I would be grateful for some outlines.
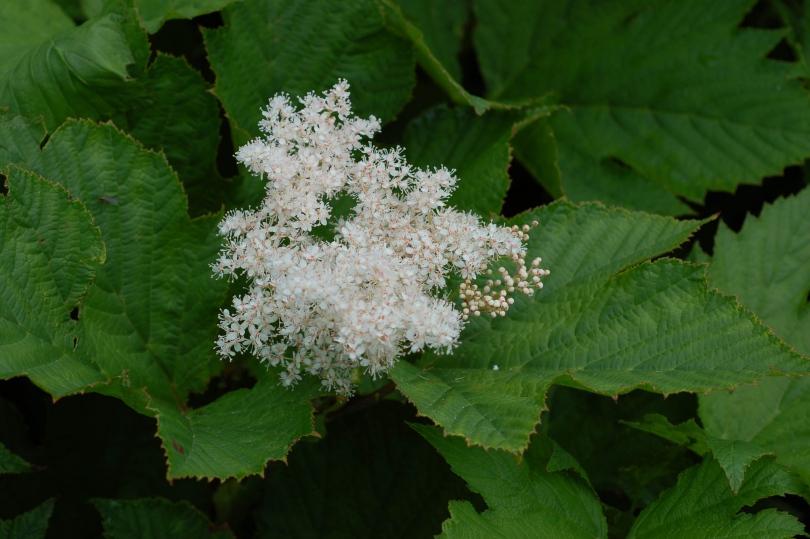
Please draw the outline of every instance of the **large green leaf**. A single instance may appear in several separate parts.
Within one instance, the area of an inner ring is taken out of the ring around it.
[[[727,293],[737,294],[741,302],[753,311],[800,352],[810,356],[810,318],[808,314],[807,293],[810,288],[810,197],[810,191],[805,190],[797,196],[781,200],[763,209],[760,218],[749,218],[738,235],[721,225],[716,238],[714,256],[709,271],[711,283]],[[756,385],[737,388],[733,393],[713,392],[700,398],[700,416],[708,433],[725,439],[750,441],[777,454],[781,462],[794,466],[810,481],[810,376],[796,379],[765,379]]]
[[[669,259],[638,263],[673,248],[686,239],[699,223],[607,208],[598,204],[574,205],[564,200],[519,217],[517,224],[538,220],[539,225],[531,234],[528,259],[541,255],[552,274],[545,279],[545,287],[530,299],[520,296],[504,318],[473,318],[461,336],[461,344],[452,355],[428,357],[419,367],[400,361],[390,373],[398,386],[421,411],[451,433],[465,436],[472,443],[518,451],[524,449],[543,409],[545,391],[553,380],[561,379],[601,393],[614,395],[642,385],[664,393],[734,387],[777,372],[786,373],[810,372],[810,363],[787,347],[732,298],[708,289],[703,267]]]
[[[155,404],[151,407],[158,414],[159,434],[168,457],[170,477],[241,478],[251,474],[261,474],[269,460],[284,460],[292,445],[302,437],[315,434],[313,427],[313,409],[307,400],[317,395],[315,388],[298,386],[293,390],[283,387],[275,377],[259,383],[252,388],[229,392],[207,406],[187,411]]]
[[[677,425],[673,425],[664,417],[658,414],[647,414],[642,422],[625,422],[628,426],[660,436],[677,444],[687,447],[699,455],[705,455],[710,452],[725,472],[733,494],[738,492],[750,463],[769,453],[755,444],[740,440],[728,440],[709,435],[692,419]]]
[[[186,502],[172,502],[159,498],[147,499],[125,500],[95,499],[93,503],[101,515],[106,538],[112,539],[172,539],[180,537],[191,539],[220,539],[233,538],[233,534],[227,529],[214,530],[212,524],[204,514]]]
[[[217,76],[215,91],[234,127],[243,132],[234,134],[235,141],[259,134],[258,122],[261,118],[261,109],[275,93],[283,92],[299,97],[309,92],[326,90],[343,77],[350,82],[354,112],[360,116],[374,115],[384,120],[390,120],[409,98],[414,79],[412,54],[408,43],[385,30],[380,12],[373,0],[362,0],[351,2],[334,2],[327,0],[257,0],[232,5],[223,11],[225,27],[203,31],[211,65]]]
[[[33,2],[5,2],[0,13],[0,69],[0,106],[9,108],[11,113],[34,117],[42,115],[49,130],[53,130],[68,117],[105,118],[120,108],[130,106],[132,99],[143,96],[140,84],[131,82],[145,67],[149,52],[146,36],[140,28],[132,10],[107,10],[77,28],[60,10],[44,0]]]
[[[455,171],[459,181],[447,204],[475,212],[484,217],[500,213],[510,182],[508,171],[511,155],[510,141],[515,125],[527,118],[525,113],[492,110],[479,118],[470,108],[449,109],[443,105],[427,111],[409,123],[405,136],[406,156],[410,164],[424,168],[444,166]]]
[[[481,494],[489,507],[480,515],[469,502],[450,502],[451,518],[443,524],[443,538],[493,538],[562,537],[579,538],[607,537],[607,526],[600,502],[583,478],[569,470],[547,471],[555,446],[549,438],[539,435],[535,436],[519,464],[512,454],[502,451],[487,451],[479,447],[468,447],[462,438],[442,436],[442,430],[422,425],[412,426],[431,443],[448,462],[455,473],[462,477],[473,491]]]
[[[406,425],[405,421],[414,419],[413,408],[387,400],[364,411],[326,422],[327,433],[322,441],[299,444],[291,454],[288,463],[273,463],[266,469],[263,495],[253,511],[258,530],[256,538],[297,537],[343,537],[356,539],[432,537],[440,531],[441,524],[449,515],[447,509],[448,500],[469,499],[473,496],[432,447]]]
[[[0,307],[0,378],[27,375],[38,385],[56,397],[79,391],[87,385],[106,380],[89,357],[85,332],[71,318],[71,312],[78,307],[96,273],[97,264],[104,262],[105,252],[100,233],[82,203],[71,199],[65,189],[31,173],[12,167],[3,167],[7,175],[8,194],[0,207],[0,275],[2,279]]]
[[[107,375],[116,376],[128,370],[128,379],[134,388],[148,387],[150,398],[170,403],[184,403],[190,391],[202,391],[211,375],[219,370],[221,364],[214,356],[211,343],[215,340],[217,308],[224,299],[227,283],[211,279],[209,265],[215,258],[221,243],[216,233],[217,216],[191,220],[186,213],[187,204],[180,184],[162,155],[144,150],[133,140],[110,125],[97,126],[89,122],[69,122],[54,133],[43,150],[35,169],[63,185],[71,195],[83,201],[101,230],[107,247],[107,263],[100,272],[84,303],[81,317],[95,359]]]
[[[48,522],[53,511],[55,500],[51,499],[43,503],[39,506],[10,520],[0,520],[0,539],[44,539],[46,535],[48,526]]]
[[[706,538],[751,537],[766,539],[787,539],[804,531],[803,525],[790,515],[772,510],[766,510],[755,513],[738,513],[743,507],[751,505],[763,498],[791,494],[804,494],[806,488],[799,479],[769,457],[765,457],[754,462],[748,469],[738,494],[733,494],[725,480],[723,469],[714,459],[710,458],[682,473],[676,486],[666,492],[655,502],[642,511],[627,538],[677,538],[690,539],[696,537]]]
[[[200,15],[215,12],[232,3],[239,0],[136,0],[136,5],[143,25],[150,34],[156,32],[166,21],[174,19],[190,19]]]
[[[182,182],[194,215],[219,210],[223,203],[222,184],[217,169],[216,162],[220,123],[219,110],[215,97],[208,92],[208,86],[200,75],[183,59],[159,54],[143,78],[145,90],[149,98],[137,101],[135,107],[115,114],[112,118],[116,124],[150,149],[163,151]]]
[[[108,377],[124,376],[120,383],[94,389],[123,399],[137,411],[156,416],[160,436],[169,461],[169,476],[241,477],[249,473],[260,473],[268,459],[283,458],[293,441],[311,432],[312,409],[305,394],[266,384],[230,394],[200,409],[188,410],[188,394],[204,390],[211,376],[222,368],[213,353],[218,309],[224,299],[227,282],[212,279],[209,265],[216,257],[221,243],[215,227],[220,216],[189,219],[182,187],[162,155],[147,151],[112,125],[97,125],[84,121],[67,123],[53,134],[36,163],[27,163],[58,181],[74,196],[85,202],[105,238],[108,259],[86,297],[80,317],[93,359]]]
[[[624,2],[529,0],[475,0],[478,24],[474,38],[490,100],[514,102],[555,90],[564,106],[551,119],[558,150],[563,192],[574,200],[597,200],[626,207],[675,214],[691,211],[677,197],[700,202],[708,190],[734,191],[741,183],[757,183],[765,175],[780,173],[786,165],[802,162],[810,153],[810,103],[792,64],[764,59],[785,33],[781,31],[736,28],[755,1],[730,2],[629,0]],[[533,157],[544,152],[520,152],[534,170]]]

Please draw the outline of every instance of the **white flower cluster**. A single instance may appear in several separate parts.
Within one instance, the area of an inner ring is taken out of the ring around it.
[[[467,316],[485,312],[503,315],[512,301],[506,294],[516,290],[530,295],[547,271],[538,268],[539,258],[526,268],[524,240],[527,229],[481,225],[477,217],[445,207],[457,179],[446,169],[427,171],[409,167],[400,149],[384,150],[362,142],[380,129],[379,121],[372,116],[368,120],[352,117],[347,81],[341,81],[321,97],[311,93],[300,100],[304,108],[295,109],[286,95],[276,95],[269,103],[260,126],[266,136],[242,147],[235,156],[255,174],[267,178],[266,199],[257,210],[230,212],[219,225],[227,243],[213,269],[219,276],[244,274],[251,280],[247,295],[233,299],[233,309],[221,312],[218,352],[226,359],[245,349],[272,365],[283,365],[283,385],[294,385],[304,371],[320,377],[324,385],[342,395],[352,394],[351,372],[358,367],[375,376],[386,371],[400,354],[429,347],[439,351],[452,351]],[[322,241],[312,234],[314,227],[327,224],[331,216],[330,200],[347,193],[356,201],[352,215],[336,222],[334,241]],[[502,278],[479,289],[472,281],[491,261],[506,256],[516,263],[514,277],[501,267]],[[436,297],[451,269],[466,279],[461,289],[463,312],[458,312],[450,301]]]

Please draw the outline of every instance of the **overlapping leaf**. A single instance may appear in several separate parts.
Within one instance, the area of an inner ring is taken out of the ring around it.
[[[172,502],[159,498],[150,499],[122,500],[97,499],[92,502],[101,514],[106,538],[112,539],[170,539],[181,537],[192,539],[222,539],[233,538],[233,534],[227,529],[214,530],[212,524],[204,514],[186,502]]]
[[[447,203],[452,206],[475,212],[486,218],[500,213],[510,182],[508,171],[511,155],[509,143],[516,125],[526,117],[525,113],[498,111],[491,111],[480,117],[468,108],[449,109],[441,106],[429,110],[412,121],[405,132],[406,156],[410,164],[422,167],[438,167],[442,165],[455,170],[460,182]]]
[[[781,31],[736,28],[754,2],[705,2],[698,0],[675,2],[635,0],[603,3],[590,0],[534,1],[475,0],[474,4],[478,23],[474,38],[490,100],[512,102],[555,91],[564,107],[551,118],[555,140],[541,138],[530,128],[526,136],[557,146],[563,192],[574,200],[600,200],[604,203],[673,214],[691,211],[677,197],[700,202],[708,190],[732,191],[742,183],[757,183],[764,175],[780,173],[786,165],[802,162],[810,153],[810,105],[792,64],[764,59],[785,33]],[[550,152],[542,147],[538,153],[523,149],[519,155],[532,169],[539,168],[536,157]]]
[[[554,448],[553,442],[544,436],[536,436],[519,465],[512,454],[502,451],[487,451],[479,447],[468,447],[464,440],[456,437],[444,437],[440,429],[419,425],[412,426],[431,443],[448,462],[455,473],[462,477],[473,491],[481,494],[488,505],[487,510],[479,514],[469,502],[450,502],[451,518],[444,523],[442,537],[450,538],[463,537],[513,538],[532,537],[607,537],[607,526],[599,500],[583,478],[570,470],[547,471]]]
[[[93,359],[110,378],[124,375],[122,383],[95,389],[116,396],[140,412],[158,415],[159,431],[169,461],[171,477],[186,476],[228,477],[260,472],[268,459],[283,458],[292,442],[311,431],[311,409],[306,396],[268,383],[229,395],[203,408],[187,411],[188,394],[203,390],[210,377],[222,367],[213,354],[218,306],[223,302],[227,282],[212,279],[209,264],[215,259],[221,242],[216,233],[217,215],[190,220],[181,186],[162,155],[143,150],[137,143],[110,125],[97,126],[89,122],[69,122],[53,134],[41,155],[26,152],[27,165],[60,182],[74,196],[86,202],[106,241],[108,259],[84,301],[80,319]]]
[[[373,0],[346,2],[286,0],[256,0],[249,2],[233,4],[223,11],[225,27],[214,30],[205,30],[204,35],[212,67],[217,75],[216,94],[221,100],[233,127],[239,130],[234,136],[237,143],[259,134],[258,122],[261,118],[260,110],[274,94],[284,91],[294,96],[301,96],[311,91],[320,92],[334,85],[338,79],[345,78],[350,82],[354,112],[360,116],[374,115],[385,120],[391,119],[409,98],[414,81],[412,54],[408,43],[385,30],[379,9]]]
[[[250,389],[232,391],[207,406],[188,411],[152,406],[158,414],[159,426],[158,433],[163,440],[169,463],[169,477],[241,478],[251,474],[261,474],[269,460],[284,460],[292,445],[305,435],[315,434],[313,427],[313,409],[307,400],[319,394],[313,384],[302,384],[293,391],[279,384],[276,377],[262,382]]]
[[[0,474],[9,473],[23,473],[31,470],[30,464],[20,457],[7,449],[4,445],[0,443]]]
[[[699,455],[703,456],[711,453],[726,474],[730,486],[733,493],[738,493],[748,468],[753,462],[767,454],[766,450],[750,442],[739,440],[727,440],[706,434],[702,428],[697,425],[693,419],[677,425],[670,424],[665,417],[657,414],[648,414],[641,423],[626,423],[630,426],[660,436],[680,445],[685,446]]]
[[[56,397],[79,391],[87,385],[105,380],[88,352],[85,332],[71,318],[71,312],[78,307],[105,256],[100,232],[82,203],[71,199],[65,189],[31,173],[4,164],[2,168],[7,175],[8,195],[0,207],[0,273],[2,280],[0,307],[0,378],[27,375],[38,385]]]
[[[786,373],[809,372],[810,365],[737,304],[736,299],[708,290],[703,267],[669,259],[634,265],[677,246],[696,228],[696,223],[606,208],[597,204],[575,205],[562,201],[520,217],[519,224],[536,220],[540,223],[530,238],[528,258],[544,256],[543,266],[552,270],[544,289],[530,299],[518,297],[506,317],[494,319],[475,318],[461,336],[462,343],[452,355],[430,357],[419,367],[400,361],[390,373],[400,389],[426,415],[451,433],[465,436],[472,443],[518,451],[524,449],[542,411],[545,392],[550,383],[560,377],[600,393],[615,394],[643,384],[665,393],[737,386],[768,375],[774,370]]]
[[[48,526],[48,522],[52,514],[55,502],[55,499],[50,499],[39,506],[10,520],[0,520],[0,536],[4,539],[43,539],[46,535]]]
[[[749,218],[738,235],[721,225],[716,240],[714,257],[709,268],[711,283],[725,292],[737,294],[741,302],[753,311],[800,352],[810,355],[810,320],[807,297],[810,286],[810,224],[810,191],[806,190],[795,197],[779,200],[772,206],[764,207],[760,218]],[[750,441],[777,454],[781,462],[797,467],[806,479],[810,479],[810,377],[792,379],[764,379],[756,385],[737,388],[734,393],[714,392],[700,398],[700,416],[708,433],[724,439]]]
[[[140,85],[131,82],[145,67],[149,52],[146,36],[140,28],[132,10],[107,10],[78,27],[49,1],[39,0],[35,2],[7,2],[0,11],[0,79],[0,106],[7,107],[12,114],[34,117],[43,116],[48,129],[53,130],[68,117],[104,118],[110,116],[115,110],[130,107],[133,100],[143,98]]]
[[[136,102],[134,106],[116,113],[112,118],[116,125],[130,134],[148,148],[157,151],[163,151],[182,182],[194,215],[218,211],[224,202],[216,161],[220,122],[218,105],[214,96],[207,92],[208,86],[200,75],[182,59],[159,54],[142,79],[147,98]]]
[[[775,463],[772,458],[765,457],[754,462],[747,471],[739,492],[735,495],[728,487],[723,470],[716,460],[710,458],[682,473],[676,486],[642,511],[627,538],[684,538],[701,537],[705,538],[754,537],[766,539],[787,539],[803,532],[805,527],[793,516],[773,510],[765,510],[754,514],[738,512],[745,506],[751,505],[763,498],[787,494],[803,494],[806,488],[798,478],[787,471],[785,467]]]
[[[136,0],[135,4],[144,27],[150,33],[155,33],[166,21],[174,19],[190,19],[200,15],[215,12],[232,3],[239,0]]]

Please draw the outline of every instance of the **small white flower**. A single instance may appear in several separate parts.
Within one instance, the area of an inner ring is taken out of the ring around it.
[[[267,179],[265,199],[259,209],[229,212],[218,227],[226,242],[218,261],[212,266],[217,275],[246,275],[251,283],[247,295],[233,300],[233,314],[225,309],[220,316],[221,335],[216,344],[220,356],[229,359],[244,348],[271,365],[282,365],[281,383],[289,387],[301,379],[301,371],[321,377],[323,385],[343,395],[352,394],[351,371],[359,367],[374,376],[385,373],[402,353],[428,348],[451,353],[468,316],[488,312],[493,316],[504,315],[514,301],[507,293],[516,290],[530,296],[548,271],[539,268],[539,258],[526,267],[524,242],[529,227],[499,227],[492,223],[482,225],[477,217],[446,206],[446,200],[455,188],[456,179],[448,169],[420,170],[406,164],[400,148],[384,151],[362,141],[381,129],[377,118],[361,119],[352,116],[347,81],[341,81],[321,97],[311,93],[299,100],[304,107],[294,108],[286,94],[272,97],[259,124],[265,136],[245,144],[235,156],[256,175]],[[355,200],[354,215],[335,224],[335,240],[327,243],[309,235],[314,227],[328,223],[332,215],[331,199],[346,193]],[[500,278],[479,289],[473,280],[486,270],[489,263],[505,255],[516,265],[513,274],[500,267]],[[447,275],[457,271],[465,281],[459,289],[462,311],[441,296]]]

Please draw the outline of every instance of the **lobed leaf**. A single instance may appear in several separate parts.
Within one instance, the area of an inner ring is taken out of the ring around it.
[[[644,385],[664,393],[732,387],[770,375],[774,370],[783,373],[806,373],[810,364],[782,343],[731,298],[707,289],[703,267],[669,259],[635,265],[647,258],[676,247],[696,228],[696,223],[608,209],[594,203],[578,206],[562,201],[519,217],[517,224],[538,220],[539,226],[531,235],[527,259],[542,255],[551,271],[544,288],[532,298],[518,297],[506,317],[495,319],[474,318],[462,334],[461,344],[452,355],[430,357],[418,367],[400,361],[390,373],[401,391],[425,414],[451,433],[464,436],[472,443],[518,451],[524,449],[542,411],[546,388],[558,379],[602,393],[614,395]]]
[[[93,504],[101,515],[106,537],[110,539],[172,539],[178,537],[193,539],[225,539],[235,537],[228,529],[215,529],[206,516],[187,502],[172,502],[159,498],[128,500],[94,499]]]
[[[31,471],[31,465],[26,461],[24,459],[13,453],[0,442],[0,474],[15,473],[23,473]]]
[[[88,352],[86,333],[71,317],[71,311],[77,310],[96,274],[97,265],[105,261],[105,249],[99,229],[94,224],[92,218],[80,201],[72,200],[65,189],[29,172],[13,167],[3,167],[7,175],[8,194],[0,208],[0,273],[3,285],[0,289],[0,377],[7,378],[24,375],[56,397],[79,391],[88,385],[105,380]]]
[[[47,532],[48,522],[53,512],[55,499],[49,499],[37,507],[10,520],[0,520],[0,538],[5,539],[44,539]]]
[[[147,151],[113,126],[79,122],[68,122],[53,134],[33,167],[54,178],[88,206],[105,239],[108,258],[84,302],[79,326],[86,333],[91,355],[107,378],[122,377],[117,383],[93,389],[122,399],[136,411],[158,417],[158,429],[169,464],[169,477],[229,477],[260,473],[268,459],[283,458],[293,441],[311,432],[311,409],[306,395],[264,386],[230,394],[196,411],[187,409],[189,393],[203,391],[210,378],[222,368],[213,353],[218,309],[224,299],[227,283],[212,278],[209,265],[216,257],[221,244],[216,229],[217,215],[190,220],[182,188],[162,155]],[[284,404],[289,414],[278,414],[274,407]],[[263,436],[257,437],[252,429],[259,429]]]
[[[470,447],[460,438],[443,436],[441,429],[420,425],[411,426],[429,441],[450,464],[454,472],[466,481],[470,489],[481,494],[489,507],[480,515],[469,502],[450,502],[451,518],[444,523],[441,537],[454,538],[490,537],[495,538],[556,537],[607,537],[607,524],[598,499],[585,480],[576,473],[568,471],[546,471],[555,446],[551,440],[543,436],[536,435],[520,463],[509,453],[502,451],[487,451],[479,447]]]
[[[201,76],[183,59],[159,54],[143,78],[143,85],[150,99],[137,102],[132,108],[118,112],[111,117],[115,124],[150,149],[164,152],[169,162],[177,173],[190,200],[190,205],[195,215],[218,211],[224,202],[221,187],[228,184],[221,183],[216,163],[220,125],[219,110],[216,98],[208,92],[208,86]]]
[[[136,0],[135,3],[137,7],[139,16],[144,27],[151,35],[157,32],[166,21],[176,19],[191,19],[198,16],[218,11],[230,4],[239,0]]]
[[[239,479],[252,474],[261,474],[269,460],[285,460],[293,444],[303,436],[315,434],[313,427],[313,409],[308,400],[316,395],[316,391],[299,387],[294,391],[282,386],[274,379],[261,382],[252,388],[229,392],[209,405],[188,411],[161,405],[149,405],[157,414],[159,435],[168,458],[170,478],[193,477],[224,478],[233,477]]]
[[[350,82],[355,115],[364,117],[372,114],[384,120],[390,120],[409,98],[414,81],[412,53],[407,43],[386,31],[378,8],[373,0],[345,2],[286,0],[258,0],[232,4],[222,12],[226,26],[213,30],[203,30],[210,62],[217,76],[215,91],[235,129],[234,140],[239,144],[259,134],[258,123],[262,117],[260,110],[274,94],[282,92],[301,97],[309,92],[326,90],[343,77]]]
[[[526,113],[493,110],[479,117],[471,109],[465,108],[450,109],[444,106],[438,106],[427,111],[410,122],[405,133],[406,156],[410,164],[423,168],[444,166],[455,171],[460,182],[446,204],[476,213],[486,218],[500,214],[504,199],[510,184],[508,170],[511,159],[511,149],[509,144],[517,125],[527,117]]]
[[[797,196],[781,200],[763,209],[759,218],[749,218],[737,235],[722,224],[717,235],[714,255],[709,270],[711,283],[727,293],[736,293],[743,304],[751,309],[801,353],[810,355],[810,319],[806,296],[810,290],[810,276],[807,271],[810,260],[810,192],[805,190]],[[760,380],[757,385],[737,388],[734,393],[714,392],[700,397],[700,417],[708,433],[723,439],[748,441],[777,454],[780,461],[791,466],[804,477],[810,479],[810,376],[792,379],[779,378]]]
[[[751,463],[769,453],[757,445],[743,441],[731,441],[709,435],[692,419],[677,425],[673,425],[664,417],[658,414],[648,414],[642,422],[635,423],[625,422],[628,426],[660,436],[674,443],[687,447],[699,455],[703,456],[710,452],[725,472],[732,491],[735,495],[739,490],[743,480],[745,472]]]
[[[35,2],[12,2],[0,12],[0,50],[6,54],[0,54],[0,106],[7,107],[12,114],[33,117],[43,116],[47,128],[52,131],[69,117],[106,118],[119,109],[131,106],[131,101],[143,98],[142,89],[133,77],[145,69],[149,51],[148,43],[131,10],[107,10],[77,27],[57,8],[50,3],[39,0]]]
[[[788,472],[784,466],[776,464],[772,458],[765,457],[753,462],[745,474],[745,478],[738,493],[734,495],[727,485],[722,468],[712,457],[680,474],[677,485],[665,493],[641,512],[628,535],[628,539],[651,537],[658,539],[702,537],[706,538],[751,537],[780,539],[792,537],[805,531],[802,524],[789,514],[770,510],[761,511],[755,514],[738,513],[740,509],[767,497],[788,494],[803,494],[806,488],[798,478]]]
[[[474,7],[479,22],[474,39],[490,100],[513,103],[554,90],[564,106],[551,117],[554,139],[542,138],[541,124],[529,127],[524,137],[542,142],[535,153],[529,149],[529,139],[517,145],[528,147],[519,154],[531,171],[542,167],[548,144],[556,144],[563,192],[574,201],[591,200],[669,214],[692,212],[678,197],[700,203],[708,190],[734,191],[738,185],[756,183],[765,175],[779,174],[786,165],[801,163],[810,153],[810,105],[794,65],[765,58],[785,32],[737,27],[754,1],[722,3],[693,0],[677,2],[635,0],[605,3],[590,0],[532,1],[475,0]],[[550,192],[555,192],[554,177],[540,177]]]

